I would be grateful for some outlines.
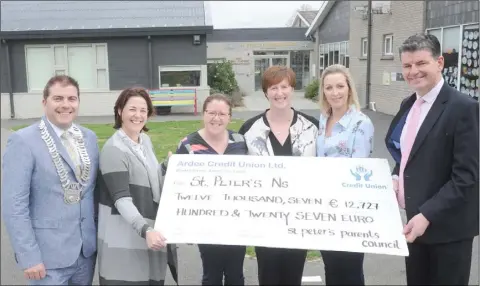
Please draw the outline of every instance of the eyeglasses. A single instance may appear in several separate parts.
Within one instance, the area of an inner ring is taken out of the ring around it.
[[[222,119],[226,118],[231,114],[227,113],[223,113],[219,112],[211,111],[206,110],[205,113],[208,117],[215,118],[213,117],[217,116]]]

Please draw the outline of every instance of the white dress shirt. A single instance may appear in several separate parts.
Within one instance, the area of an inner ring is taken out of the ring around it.
[[[47,118],[48,123],[51,125],[55,133],[58,137],[62,143],[64,145],[63,141],[61,137],[66,131],[73,131],[73,128],[74,124],[72,123],[71,127],[68,129],[67,130],[59,128],[59,127],[54,124]],[[82,164],[80,160],[80,154],[78,146],[76,142],[71,135],[68,138],[69,142],[75,146],[75,149],[77,153],[77,158],[78,158],[77,162],[72,162],[77,166],[81,166]]]

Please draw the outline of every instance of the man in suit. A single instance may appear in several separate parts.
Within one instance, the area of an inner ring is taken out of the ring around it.
[[[63,75],[50,78],[43,92],[43,104],[45,115],[37,122],[12,134],[9,138],[3,159],[2,206],[3,219],[13,247],[16,261],[31,285],[92,285],[96,258],[96,238],[97,234],[95,221],[94,192],[99,154],[96,135],[92,131],[72,123],[78,114],[79,102],[79,85],[73,78]]]
[[[408,243],[409,255],[406,259],[407,285],[430,285],[434,284],[453,285],[467,285],[469,281],[473,238],[479,234],[479,190],[478,185],[479,175],[479,106],[477,101],[449,86],[442,78],[444,63],[438,39],[432,35],[415,35],[408,38],[399,49],[404,79],[415,92],[403,101],[399,111],[392,122],[385,139],[386,145],[396,162],[393,172],[394,185],[400,207],[405,209],[408,222],[403,230]]]

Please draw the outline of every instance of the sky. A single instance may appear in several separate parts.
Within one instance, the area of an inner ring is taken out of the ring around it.
[[[212,23],[215,29],[242,28],[267,27],[285,27],[289,20],[295,12],[298,9],[304,4],[310,5],[313,8],[318,10],[321,5],[322,1],[236,1],[207,1],[207,16],[210,10]]]

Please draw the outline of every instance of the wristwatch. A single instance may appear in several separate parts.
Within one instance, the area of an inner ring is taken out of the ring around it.
[[[155,230],[151,227],[148,227],[146,231],[146,233],[151,232],[149,231],[153,231]]]

